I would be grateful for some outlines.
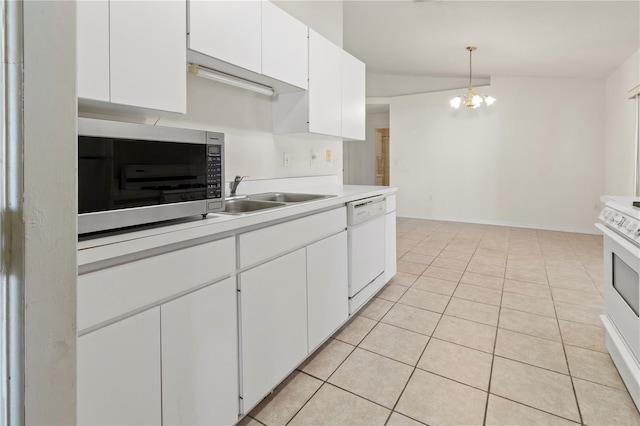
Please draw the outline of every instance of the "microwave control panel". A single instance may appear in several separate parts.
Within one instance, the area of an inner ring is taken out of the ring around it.
[[[207,156],[206,173],[206,185],[207,209],[207,213],[210,213],[222,210],[224,206],[225,191],[224,190],[224,134],[215,132],[207,132],[206,135],[207,144],[206,149]]]
[[[619,233],[629,238],[637,243],[640,242],[640,220],[622,212],[615,210],[608,206],[606,206],[599,215],[599,219],[610,228],[615,230]]]
[[[207,145],[207,199],[222,199],[222,154],[222,145]]]

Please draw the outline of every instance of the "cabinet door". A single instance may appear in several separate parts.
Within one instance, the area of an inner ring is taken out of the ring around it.
[[[387,282],[396,275],[396,211],[385,214],[385,274],[384,272],[385,282]]]
[[[110,100],[109,84],[109,0],[102,1],[77,1],[77,97],[105,101]]]
[[[341,65],[342,49],[314,31],[310,29],[309,34],[309,121],[309,132],[337,136],[342,136],[342,124]]]
[[[296,251],[244,272],[239,275],[240,285],[242,377],[242,397],[243,413],[247,412],[254,406],[307,356],[307,329],[306,252],[303,248]]]
[[[348,53],[343,51],[342,54],[342,136],[346,138],[358,140],[365,140],[366,99],[366,69],[365,64]]]
[[[262,74],[294,85],[307,90],[308,70],[308,27],[269,1],[264,1],[262,5]]]
[[[381,216],[351,227],[348,232],[348,238],[350,258],[349,272],[350,296],[353,297],[368,284],[384,272],[385,262],[385,218]]]
[[[308,303],[308,342],[309,352],[311,352],[343,323],[348,319],[348,274],[347,251],[347,231],[343,232],[313,244],[307,247],[307,281]]]
[[[189,24],[190,28],[189,41],[189,48],[193,50],[254,72],[261,73],[261,1],[244,1],[189,1]]]
[[[111,102],[121,104],[182,113],[186,113],[186,1],[175,1],[138,0],[134,1],[110,1],[110,56]]]
[[[160,313],[160,308],[156,307],[78,338],[77,349],[77,424],[132,425],[157,425],[161,423]]]
[[[235,424],[238,419],[239,392],[238,387],[237,295],[235,280],[229,278],[165,304],[161,306],[162,331],[162,407],[164,424]]]

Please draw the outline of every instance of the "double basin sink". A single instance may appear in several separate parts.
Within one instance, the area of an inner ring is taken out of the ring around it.
[[[308,202],[327,198],[334,197],[334,195],[306,194],[294,193],[271,192],[266,193],[234,197],[226,200],[224,209],[221,213],[241,215],[268,209],[272,209],[289,205]]]

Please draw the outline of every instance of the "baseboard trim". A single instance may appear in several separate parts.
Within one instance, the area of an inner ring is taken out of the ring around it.
[[[420,215],[403,214],[397,213],[397,218],[420,219],[460,223],[480,224],[485,225],[501,226],[532,229],[565,232],[599,235],[603,234],[596,228],[580,228],[559,226],[539,224],[532,224],[516,222],[501,221],[479,220],[468,219],[466,220],[446,218],[439,218]]]

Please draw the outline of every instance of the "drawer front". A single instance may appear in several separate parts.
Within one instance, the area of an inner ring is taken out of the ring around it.
[[[346,229],[346,206],[329,211],[313,215],[239,235],[239,245],[240,249],[239,262],[241,268],[246,268],[291,250],[302,247]]]
[[[78,276],[77,303],[79,333],[83,330],[154,304],[185,291],[221,278],[234,272],[235,266],[235,242],[232,237],[222,240],[199,245],[135,261]]]

